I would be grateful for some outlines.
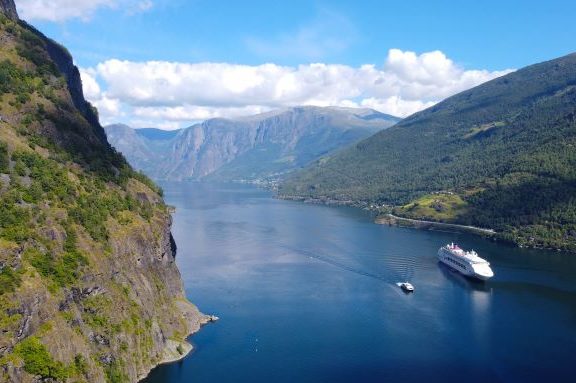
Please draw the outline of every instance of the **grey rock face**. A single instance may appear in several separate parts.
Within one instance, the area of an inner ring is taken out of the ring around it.
[[[22,26],[38,36],[44,41],[46,50],[48,54],[58,69],[66,79],[69,91],[74,105],[82,115],[90,124],[94,133],[101,142],[107,145],[106,135],[100,123],[97,115],[91,104],[84,98],[82,83],[79,70],[74,64],[72,56],[66,48],[58,43],[47,37],[32,26],[25,22],[21,22]]]
[[[6,15],[10,19],[15,21],[19,19],[17,11],[15,4],[13,0],[0,0],[0,12],[1,12]]]
[[[140,132],[124,125],[113,125],[105,128],[110,143],[123,153],[133,166],[154,178],[173,180],[196,179],[233,180],[251,180],[276,177],[301,167],[327,154],[365,138],[396,123],[400,119],[369,109],[363,109],[323,107],[295,107],[238,119],[212,119],[179,131],[172,137]]]

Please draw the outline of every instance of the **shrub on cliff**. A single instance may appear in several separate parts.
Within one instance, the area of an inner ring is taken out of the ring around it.
[[[14,351],[16,355],[23,359],[24,365],[24,370],[33,375],[41,377],[43,381],[48,379],[52,379],[59,382],[67,380],[68,374],[66,367],[60,362],[54,361],[44,345],[40,341],[37,337],[29,337],[17,345]]]

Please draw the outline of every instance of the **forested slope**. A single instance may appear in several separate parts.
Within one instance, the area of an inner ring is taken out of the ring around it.
[[[454,96],[397,124],[335,155],[324,158],[287,180],[280,188],[279,194],[286,197],[319,198],[346,201],[359,201],[391,206],[398,215],[474,225],[496,229],[501,237],[523,245],[551,247],[576,250],[576,53],[553,60],[527,67]]]

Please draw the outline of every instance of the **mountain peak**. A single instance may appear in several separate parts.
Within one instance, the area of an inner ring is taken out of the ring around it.
[[[270,118],[288,114],[301,114],[320,115],[343,116],[347,116],[351,118],[366,119],[380,118],[386,120],[397,122],[401,120],[400,118],[376,111],[376,110],[368,108],[360,108],[331,106],[322,106],[303,105],[299,106],[286,107],[258,114],[254,115],[239,117],[232,120],[237,121],[242,121],[246,122],[255,121],[261,121]]]
[[[345,146],[361,140],[395,124],[399,119],[385,115],[370,109],[336,108],[330,107],[300,106],[284,108],[261,114],[231,119],[215,118],[173,133],[150,129],[131,132],[112,127],[106,128],[109,140],[137,168],[154,177],[162,179],[198,179],[203,178],[222,181],[275,179]]]
[[[16,6],[13,0],[0,0],[0,12],[7,16],[10,19],[16,21],[19,19],[17,11]]]

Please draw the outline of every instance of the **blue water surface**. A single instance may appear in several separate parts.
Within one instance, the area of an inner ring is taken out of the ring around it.
[[[273,199],[269,192],[243,185],[216,185],[192,183],[165,183],[164,188],[166,201],[175,207],[173,231],[178,247],[177,260],[188,296],[203,312],[219,316],[221,320],[205,327],[191,338],[196,350],[183,361],[155,369],[145,383],[224,382],[431,382],[574,382],[576,370],[576,257],[555,252],[521,249],[491,242],[472,235],[424,231],[375,225],[370,214],[357,209],[320,206]],[[496,277],[486,283],[473,282],[437,263],[436,251],[447,242],[456,242],[466,249],[474,249],[491,262]],[[416,291],[412,294],[403,293],[395,283],[406,280],[412,282]]]

